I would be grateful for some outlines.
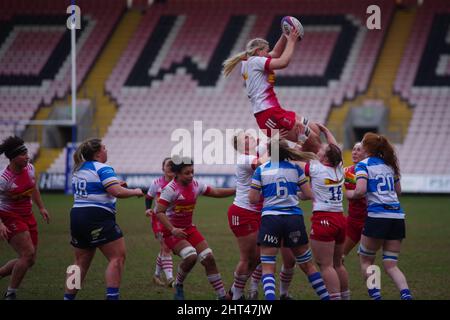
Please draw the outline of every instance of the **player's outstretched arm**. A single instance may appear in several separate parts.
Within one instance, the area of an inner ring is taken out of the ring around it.
[[[293,30],[288,37],[286,45],[283,52],[279,58],[274,58],[270,61],[269,68],[271,70],[283,69],[284,68],[288,66],[293,55],[296,43],[299,36],[299,34],[297,30]]]
[[[286,46],[287,40],[286,36],[282,33],[280,37],[272,50],[269,54],[272,58],[279,58],[282,54]]]
[[[114,184],[106,189],[107,192],[113,196],[117,198],[125,198],[134,197],[132,196],[140,197],[144,196],[144,195],[143,191],[139,188],[131,189],[125,188],[121,186],[118,184]]]
[[[217,198],[222,198],[231,196],[235,195],[236,191],[236,189],[234,188],[216,188],[210,187],[210,189],[208,193],[204,194],[205,196]]]
[[[330,144],[338,145],[338,144],[334,136],[330,130],[322,124],[318,123],[316,123],[317,127],[321,130],[320,131],[324,133],[327,140],[327,143]]]

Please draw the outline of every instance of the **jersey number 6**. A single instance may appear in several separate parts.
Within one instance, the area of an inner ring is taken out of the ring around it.
[[[276,182],[276,189],[277,197],[283,199],[287,198],[289,194],[288,189],[288,184],[286,179],[282,177],[280,178],[278,178]]]

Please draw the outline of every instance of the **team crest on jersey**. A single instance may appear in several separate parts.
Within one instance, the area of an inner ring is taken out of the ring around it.
[[[327,185],[337,185],[341,184],[344,180],[344,178],[343,178],[339,180],[334,180],[327,178],[328,179],[324,179],[324,184]]]
[[[299,231],[294,231],[296,232],[291,232],[289,235],[289,237],[293,243],[297,243],[299,240],[301,236],[301,232]]]

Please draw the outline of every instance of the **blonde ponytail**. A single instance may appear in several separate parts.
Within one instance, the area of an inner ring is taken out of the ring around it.
[[[101,150],[102,144],[102,140],[98,138],[93,138],[86,140],[79,145],[75,152],[73,156],[74,164],[73,172],[79,170],[82,165],[84,161],[92,161],[96,153]]]
[[[246,46],[246,50],[238,53],[232,56],[224,61],[223,66],[222,72],[224,76],[228,76],[237,64],[243,60],[244,60],[251,56],[255,56],[257,49],[262,49],[269,46],[269,43],[264,39],[260,38],[256,38],[249,41]]]
[[[281,161],[285,160],[289,160],[305,162],[312,160],[316,160],[318,159],[317,155],[311,152],[306,152],[297,150],[290,148],[289,149],[288,143],[284,140],[280,140],[279,143],[279,160]],[[272,158],[272,156],[271,143],[270,145],[269,143],[269,153]]]
[[[73,172],[78,171],[84,161],[81,151],[81,149],[79,146],[74,153],[73,156],[74,164],[73,168]]]
[[[246,59],[247,56],[246,51],[243,51],[225,60],[223,64],[222,74],[225,76],[228,76],[237,64],[243,60]]]
[[[313,160],[317,160],[319,158],[312,152],[308,152],[300,151],[287,147],[283,150],[287,153],[288,157],[287,157],[289,160],[306,162],[309,161]]]

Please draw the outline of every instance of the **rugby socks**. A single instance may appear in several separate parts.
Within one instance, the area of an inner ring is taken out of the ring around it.
[[[233,296],[233,300],[237,300],[241,298],[243,294],[245,287],[247,281],[249,277],[249,275],[239,275],[236,273],[234,273],[234,282],[232,288]]]
[[[413,300],[413,298],[409,289],[404,289],[400,291],[400,294],[401,300]]]
[[[351,300],[351,294],[350,290],[345,290],[347,291],[341,292],[341,299],[344,300]]]
[[[119,292],[119,288],[108,287],[106,291],[106,300],[119,300],[119,296],[120,296]]]
[[[188,272],[185,272],[179,265],[178,270],[176,277],[176,281],[175,284],[178,285],[182,285],[184,281],[188,274]]]
[[[160,255],[159,253],[156,260],[155,275],[159,277],[162,269],[163,268],[162,265],[162,260]]]
[[[166,279],[170,279],[173,278],[173,265],[172,256],[170,255],[168,256],[161,256],[160,259],[163,272],[165,273]]]
[[[66,293],[64,295],[64,300],[75,300],[76,296],[76,294],[72,294]]]
[[[312,287],[321,300],[330,300],[330,297],[323,280],[319,271],[314,273],[308,276],[308,279]]]
[[[273,274],[264,274],[262,277],[264,292],[266,300],[275,300],[275,278]]]
[[[337,292],[339,293],[333,293],[329,294],[330,298],[330,300],[342,300],[341,295],[341,293]]]
[[[288,290],[294,274],[294,268],[286,268],[283,264],[279,275],[280,279],[280,296],[287,295],[288,295]]]
[[[374,289],[368,289],[369,296],[370,296],[372,300],[380,300],[382,299],[380,289],[376,288],[372,288]]]
[[[207,276],[208,280],[215,290],[218,297],[221,298],[225,296],[225,290],[223,282],[220,274],[212,274]]]
[[[5,298],[11,297],[15,297],[17,292],[17,289],[16,289],[9,287],[8,287],[6,292],[5,294]]]
[[[251,275],[250,287],[249,291],[252,292],[256,292],[258,291],[259,283],[261,279],[262,275],[262,268],[261,264],[258,264],[258,265]]]

